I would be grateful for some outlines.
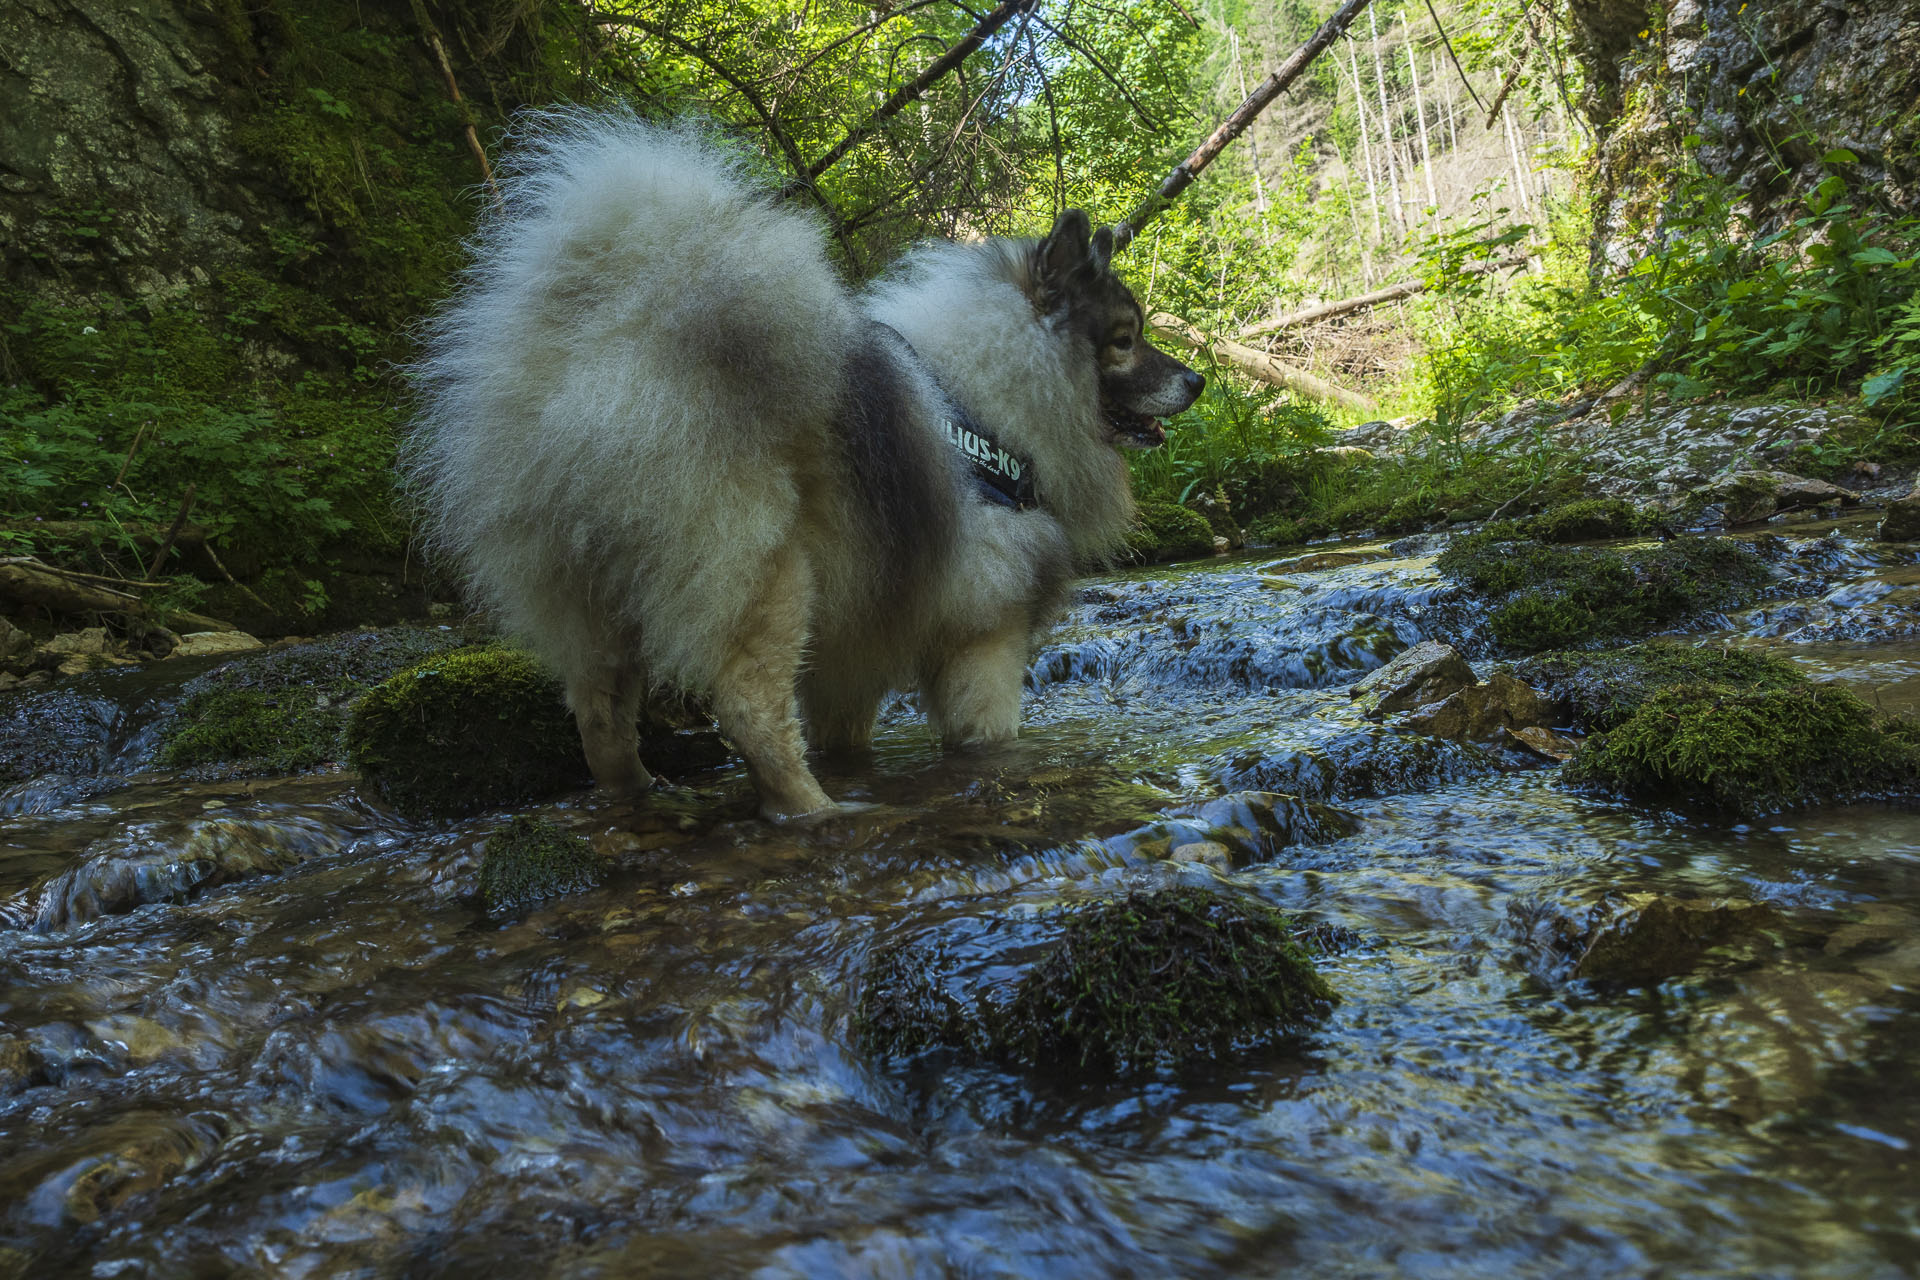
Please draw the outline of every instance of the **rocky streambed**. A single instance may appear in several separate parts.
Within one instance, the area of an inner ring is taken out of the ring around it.
[[[309,736],[289,735],[275,766],[213,764],[174,745],[216,719],[206,660],[97,673],[0,704],[0,1037],[0,1276],[121,1275],[1433,1275],[1908,1275],[1919,1265],[1920,809],[1905,778],[1858,771],[1782,811],[1739,791],[1710,811],[1574,779],[1587,750],[1640,715],[1692,713],[1551,654],[1512,664],[1514,640],[1562,635],[1568,615],[1435,567],[1443,540],[1414,538],[1100,578],[1031,667],[1025,736],[1003,751],[940,755],[908,699],[889,706],[872,758],[825,765],[827,788],[864,806],[806,827],[759,823],[742,773],[696,753],[646,809],[613,808],[584,794],[456,819],[403,819]],[[1862,733],[1920,709],[1920,554],[1859,524],[1809,524],[1751,541],[1761,573],[1734,599],[1655,560],[1622,562],[1644,601],[1608,624],[1664,631],[1689,655],[1741,655],[1713,698],[1759,700],[1777,687],[1825,714],[1842,688],[1860,696]],[[1180,903],[1176,943],[1212,903],[1283,912],[1319,978],[1267,1033],[1204,1038],[1205,1053],[1103,1057],[1057,1035],[998,1052],[982,1038],[1017,1022],[1063,931],[1143,899]],[[489,909],[481,869],[512,813],[535,818],[594,873]],[[265,706],[319,687],[300,712],[345,697],[352,636],[227,689]],[[419,632],[376,675],[460,641]],[[1453,657],[1410,661],[1423,641],[1453,645]],[[1581,584],[1618,572],[1582,561]]]

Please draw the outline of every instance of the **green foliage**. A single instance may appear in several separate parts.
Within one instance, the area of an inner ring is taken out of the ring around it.
[[[1141,498],[1177,503],[1237,482],[1268,461],[1303,455],[1329,442],[1335,429],[1332,420],[1315,405],[1263,389],[1247,390],[1216,366],[1205,364],[1209,387],[1192,407],[1167,422],[1167,442],[1159,448],[1130,455],[1134,489]]]
[[[1790,660],[1753,649],[1688,645],[1662,640],[1653,640],[1613,651],[1544,653],[1515,662],[1513,674],[1562,708],[1573,724],[1588,732],[1612,729],[1636,713],[1655,693],[1675,685],[1709,685],[1742,693],[1793,688],[1807,684],[1807,677]]]
[[[481,646],[452,651],[400,671],[369,692],[353,710],[347,733],[348,758],[374,792],[402,813],[416,817],[457,817],[494,806],[547,798],[590,781],[580,741],[558,684],[529,654],[501,647]]]
[[[1586,646],[1643,636],[1705,610],[1729,607],[1757,594],[1772,576],[1754,551],[1727,539],[1685,538],[1629,553],[1582,547],[1555,547],[1515,539],[1516,528],[1492,528],[1458,539],[1436,560],[1436,568],[1495,604],[1487,620],[1492,635],[1502,646],[1523,652]]]
[[[583,892],[598,885],[606,877],[607,865],[586,842],[554,824],[521,815],[488,839],[478,878],[478,890],[487,912],[495,916],[513,915],[542,900]]]
[[[1880,716],[1853,693],[1834,686],[1812,684],[1741,691],[1727,686],[1687,684],[1661,689],[1611,731],[1591,737],[1565,769],[1566,782],[1645,803],[1754,817],[1794,807],[1913,795],[1920,790],[1920,721]]]

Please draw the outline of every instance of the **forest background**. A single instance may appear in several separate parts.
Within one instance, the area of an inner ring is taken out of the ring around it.
[[[412,326],[449,289],[516,111],[560,101],[625,102],[646,114],[704,117],[824,220],[849,278],[865,279],[919,237],[1037,233],[1068,205],[1117,220],[1337,7],[1329,0],[1061,0],[1008,5],[979,49],[914,93],[989,12],[954,0],[748,0],[738,4],[552,0],[433,6],[418,0],[185,0],[143,7],[34,1],[0,19],[0,233],[0,557],[25,557],[125,585],[158,613],[199,609],[269,636],[419,613],[436,587],[412,555],[409,512],[392,479]],[[1369,529],[1396,533],[1552,503],[1581,493],[1581,459],[1478,428],[1516,411],[1545,419],[1601,398],[1615,416],[1680,400],[1844,404],[1848,422],[1796,463],[1814,476],[1912,460],[1920,411],[1920,291],[1915,290],[1915,3],[1876,6],[1844,21],[1806,0],[1380,0],[1132,245],[1121,263],[1166,342],[1189,345],[1211,390],[1135,468],[1140,496],[1269,544]],[[1339,430],[1379,418],[1396,423],[1392,451],[1331,447]],[[1397,299],[1303,321],[1314,308],[1397,284]]]

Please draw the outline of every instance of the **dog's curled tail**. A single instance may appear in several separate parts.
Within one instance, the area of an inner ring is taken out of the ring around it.
[[[834,410],[857,317],[827,256],[822,227],[805,211],[776,202],[740,161],[694,125],[648,125],[630,112],[566,108],[521,116],[503,164],[500,197],[468,245],[471,260],[452,299],[422,327],[422,356],[409,368],[417,406],[404,462],[438,543],[487,577],[474,543],[570,511],[608,537],[621,512],[650,508],[654,520],[675,518],[675,493],[703,492],[730,458],[764,457],[792,432],[820,428]]]

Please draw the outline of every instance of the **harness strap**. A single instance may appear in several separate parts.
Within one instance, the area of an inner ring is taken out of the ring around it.
[[[897,330],[876,320],[875,324],[896,338],[937,389],[945,405],[939,426],[948,443],[969,463],[980,494],[989,501],[1019,512],[1038,507],[1032,461],[999,445],[939,379],[935,373]]]

